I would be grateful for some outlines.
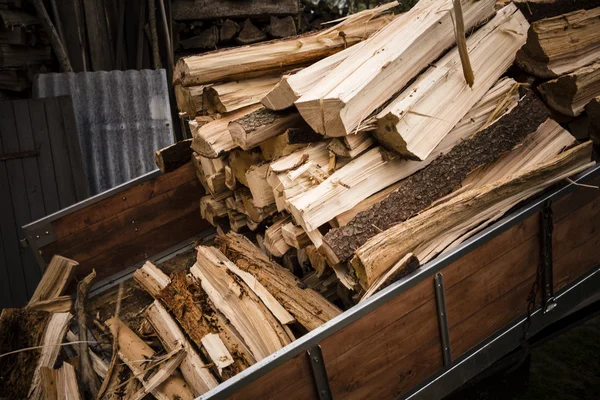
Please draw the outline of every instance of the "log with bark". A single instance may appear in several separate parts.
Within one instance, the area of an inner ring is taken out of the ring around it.
[[[188,86],[221,81],[228,81],[279,73],[285,70],[306,65],[342,50],[346,47],[359,42],[376,32],[390,21],[391,17],[387,15],[380,15],[396,5],[396,1],[382,6],[355,14],[334,26],[323,31],[311,33],[273,42],[267,42],[235,49],[228,49],[204,55],[181,58],[177,63],[174,74],[174,82]],[[339,35],[340,31],[344,31],[344,36]],[[266,53],[270,56],[265,59]]]
[[[316,132],[332,137],[343,136],[355,131],[361,122],[402,88],[423,69],[436,59],[454,43],[451,0],[437,1],[421,0],[409,11],[399,17],[365,42],[360,51],[353,53],[333,69],[327,76],[294,103],[303,117]],[[468,30],[490,17],[494,11],[494,1],[488,0],[479,1],[469,0],[463,5],[465,28]]]
[[[377,127],[374,137],[387,148],[393,150],[410,159],[424,160],[468,111],[494,84],[513,62],[517,51],[525,42],[528,23],[514,5],[510,5],[499,11],[494,18],[468,38],[467,44],[475,79],[473,87],[469,88],[463,77],[460,55],[458,49],[453,50],[433,65],[377,115]]]
[[[552,109],[569,116],[579,116],[584,110],[584,108],[591,100],[600,95],[600,60],[592,64],[578,69],[573,72],[542,84],[537,87],[542,97]]]
[[[589,10],[580,10],[550,18],[541,20],[533,23],[528,33],[527,42],[519,52],[516,61],[519,66],[529,73],[541,78],[552,78],[572,72],[600,58],[600,38],[597,33],[600,29],[600,7]]]
[[[290,154],[296,150],[306,146],[310,143],[318,142],[322,140],[322,136],[316,133],[306,124],[303,123],[298,126],[286,129],[283,133],[265,141],[259,144],[264,160],[271,161]]]
[[[193,151],[191,148],[192,139],[188,139],[176,143],[155,152],[155,162],[162,173],[171,172],[190,161]]]
[[[372,206],[369,210],[359,213],[344,227],[329,231],[324,238],[327,252],[332,254],[341,261],[348,260],[356,250],[370,238],[409,218],[426,208],[434,202],[459,188],[462,182],[471,171],[498,158],[501,154],[508,151],[536,129],[548,116],[548,112],[544,105],[530,90],[522,88],[518,104],[491,124],[467,140],[463,140],[444,155],[434,160],[425,168],[405,179],[399,188],[382,201]]]

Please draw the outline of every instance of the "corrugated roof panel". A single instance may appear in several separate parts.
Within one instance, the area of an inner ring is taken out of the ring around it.
[[[72,96],[86,175],[90,193],[94,195],[156,169],[154,161],[154,152],[173,143],[172,121],[165,69],[156,70],[104,71],[92,72],[40,74],[34,79],[33,88],[34,96],[40,98],[68,95]]]

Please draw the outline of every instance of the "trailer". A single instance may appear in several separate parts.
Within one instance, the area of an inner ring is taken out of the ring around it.
[[[200,399],[310,399],[396,398],[415,399],[442,398],[522,345],[524,341],[558,323],[568,324],[596,309],[600,293],[600,190],[600,166],[596,166],[530,200],[452,250],[444,253],[415,271],[204,394]],[[200,241],[215,234],[213,228],[198,215],[197,202],[203,191],[190,164],[166,174],[155,171],[25,226],[28,243],[43,269],[54,253],[80,261],[79,279],[95,268],[99,279],[91,293],[91,303],[109,302],[119,282],[131,282],[133,271],[148,259],[160,264],[176,258],[194,257],[192,249]]]

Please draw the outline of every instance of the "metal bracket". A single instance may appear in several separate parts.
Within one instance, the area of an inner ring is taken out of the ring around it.
[[[319,399],[322,400],[332,400],[332,396],[326,369],[320,345],[317,345],[307,350],[307,353],[310,363]]]
[[[553,282],[553,263],[552,248],[553,222],[552,201],[547,199],[541,211],[541,252],[542,274],[542,308],[544,313],[552,311],[556,307],[556,303],[554,295]]]
[[[444,366],[449,367],[452,361],[450,343],[449,331],[446,308],[445,295],[443,276],[441,273],[437,273],[434,278],[434,286],[436,298],[438,321],[442,346],[442,350]]]

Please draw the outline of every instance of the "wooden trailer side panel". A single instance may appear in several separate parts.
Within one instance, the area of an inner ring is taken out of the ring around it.
[[[395,298],[322,341],[321,345],[333,396],[337,399],[396,398],[433,374],[443,366],[433,282],[433,277],[424,280]],[[527,297],[533,284],[540,259],[540,214],[534,214],[443,269],[452,358],[460,356],[524,313],[527,307]],[[600,234],[595,227],[600,226],[600,197],[597,190],[579,186],[574,192],[553,203],[554,224],[553,245],[554,279],[555,289],[559,289],[600,263],[600,255],[597,250],[600,243]],[[306,354],[302,353],[293,359],[264,375],[232,395],[231,399],[258,398],[295,399],[316,398],[315,386]],[[598,186],[600,177],[589,183]]]
[[[47,263],[54,254],[60,254],[78,261],[81,265],[75,270],[78,278],[85,276],[93,267],[98,275],[98,281],[146,259],[209,228],[209,224],[200,217],[197,199],[205,193],[197,178],[193,164],[189,163],[174,171],[154,178],[126,189],[55,220],[50,224],[57,239],[40,249],[43,260]]]

